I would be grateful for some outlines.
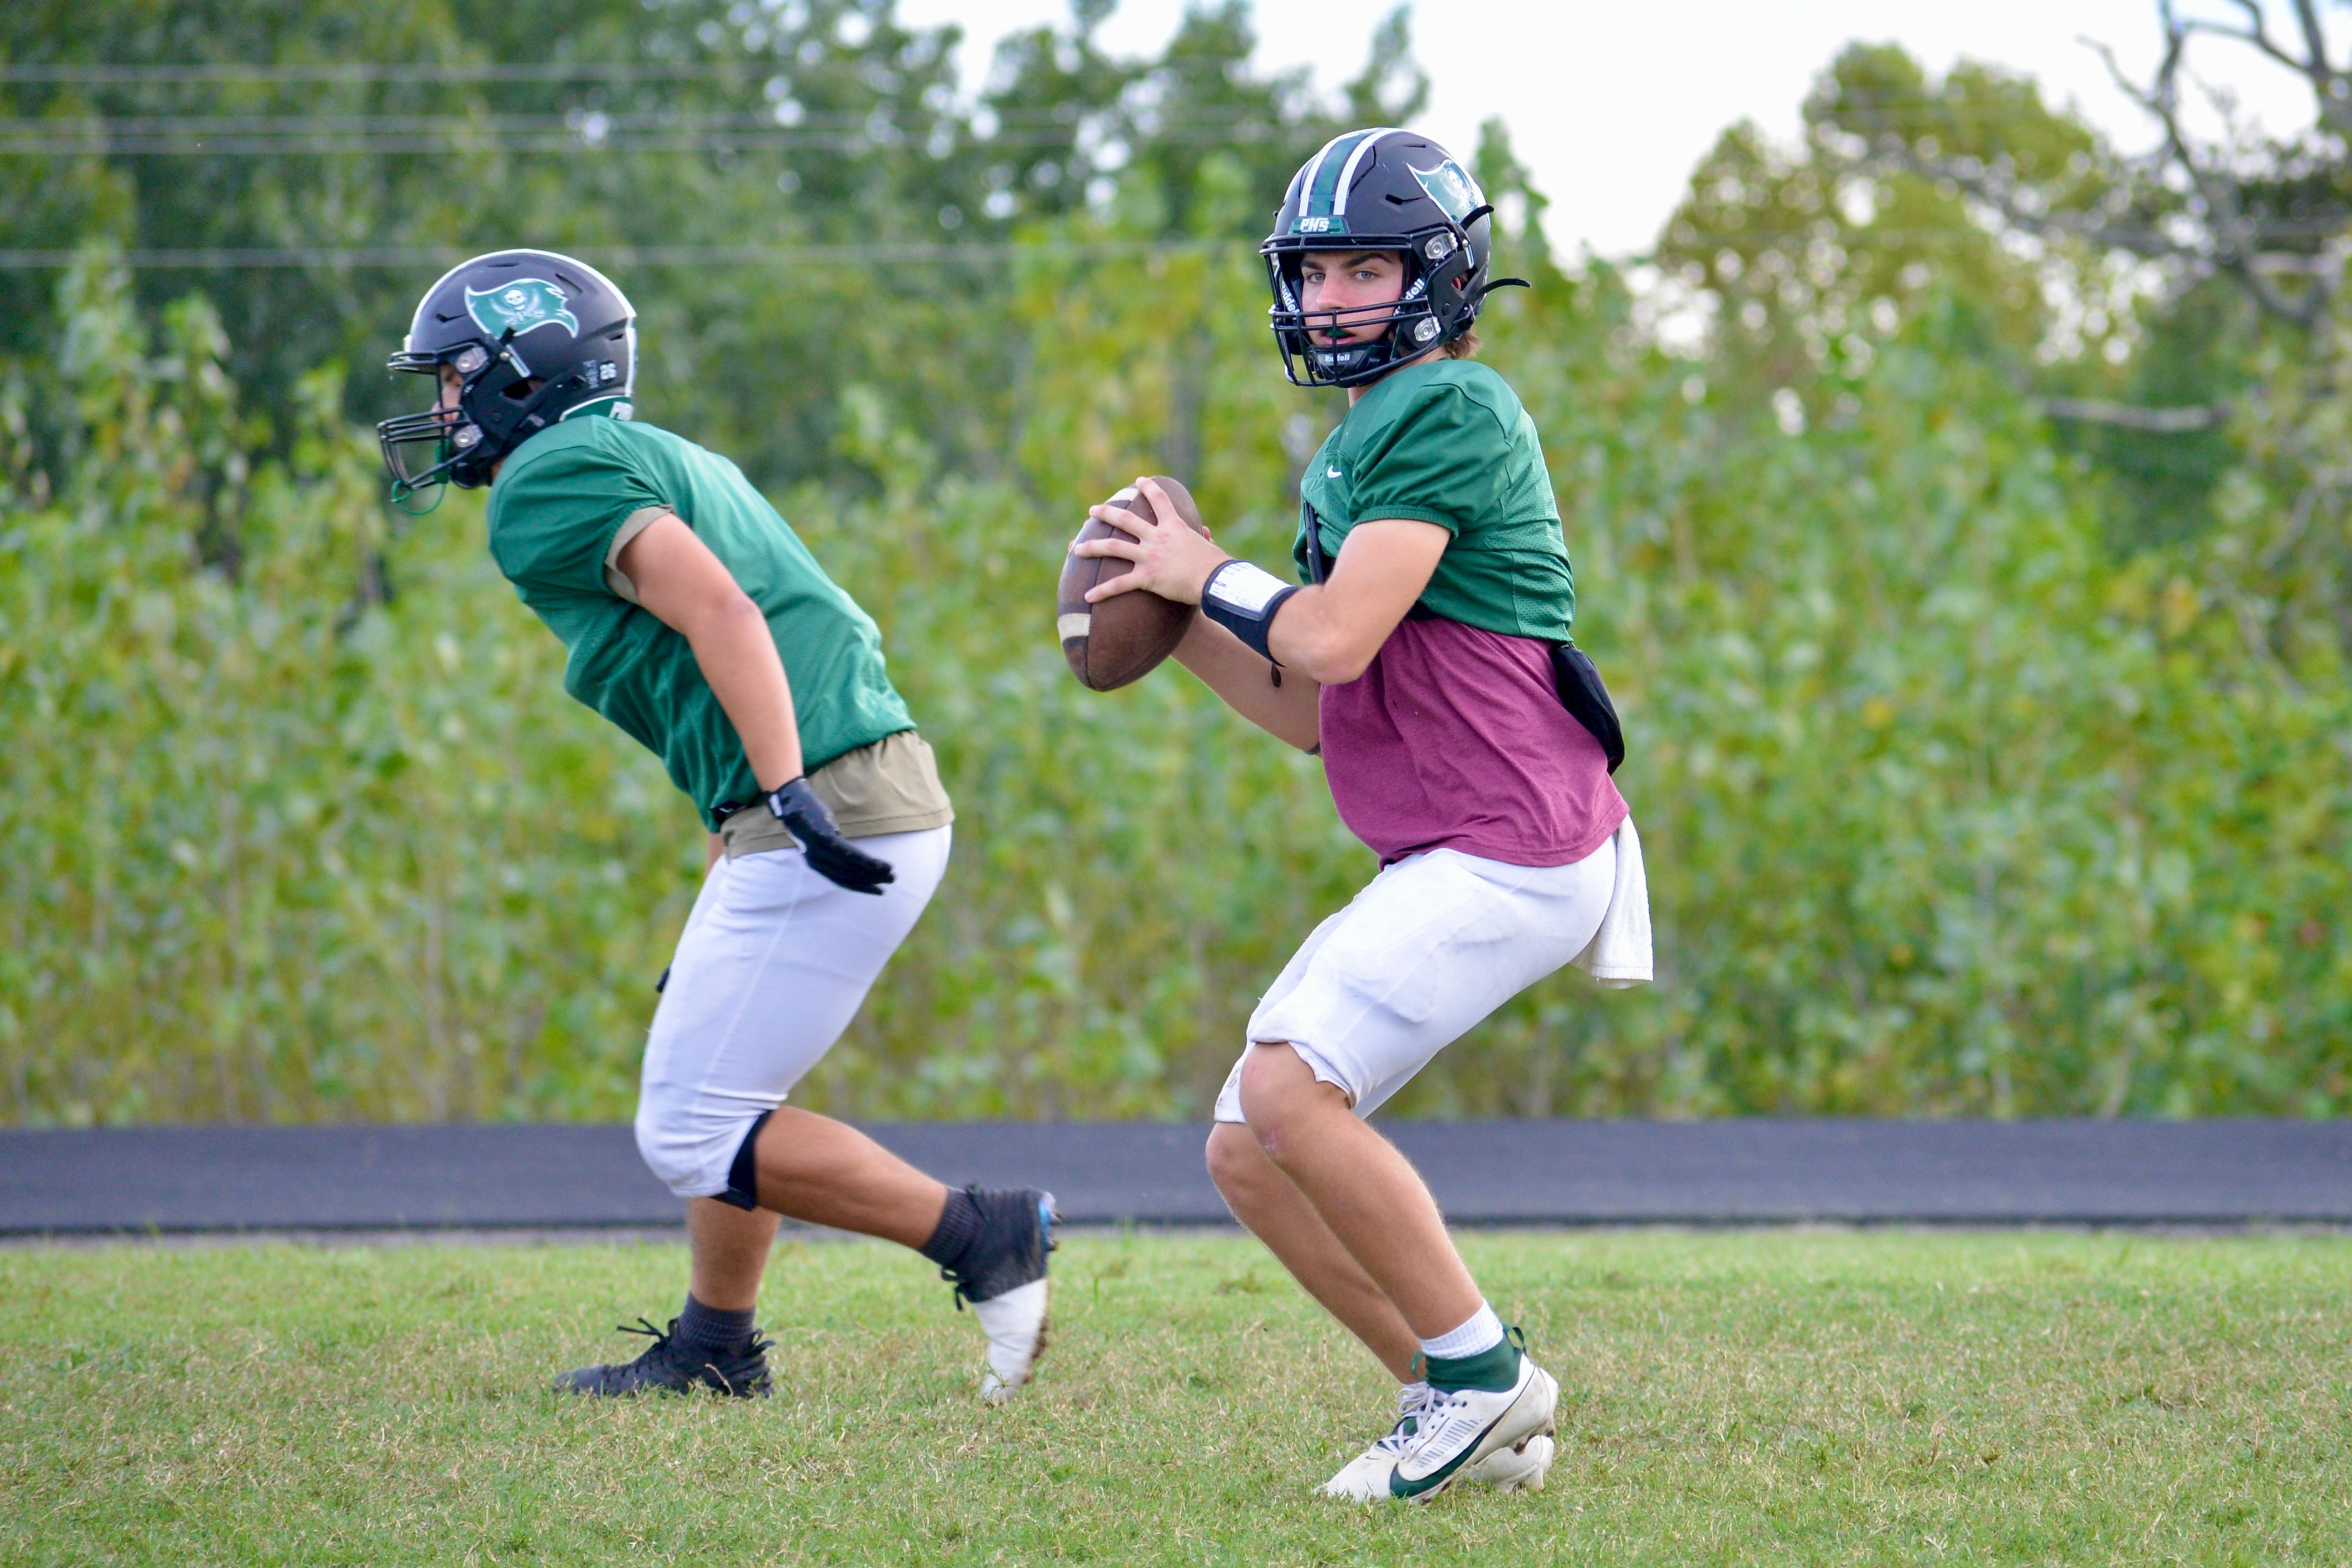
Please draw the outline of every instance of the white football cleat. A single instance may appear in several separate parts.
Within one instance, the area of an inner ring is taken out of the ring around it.
[[[1387,1494],[1399,1499],[1422,1500],[1434,1497],[1465,1476],[1471,1468],[1504,1453],[1525,1457],[1535,1450],[1534,1438],[1552,1436],[1559,1393],[1556,1381],[1521,1352],[1515,1379],[1507,1388],[1439,1390],[1418,1419],[1418,1428],[1388,1472]],[[1523,1476],[1514,1485],[1527,1485]]]
[[[1556,1454],[1556,1440],[1552,1434],[1539,1433],[1528,1437],[1516,1447],[1499,1449],[1465,1469],[1460,1479],[1465,1484],[1490,1484],[1497,1492],[1506,1493],[1522,1489],[1532,1491],[1542,1490]]]
[[[1417,1436],[1423,1420],[1440,1397],[1424,1380],[1405,1385],[1399,1393],[1399,1418],[1389,1433],[1377,1439],[1319,1489],[1322,1495],[1360,1502],[1389,1500],[1391,1475],[1396,1464]],[[1499,1447],[1464,1468],[1457,1479],[1466,1483],[1492,1485],[1498,1492],[1541,1489],[1555,1455],[1555,1441],[1549,1433],[1536,1433],[1513,1447]]]
[[[988,1339],[987,1363],[981,1388],[982,1398],[992,1404],[1009,1399],[1027,1382],[1045,1345],[1048,1325],[1048,1280],[1039,1279],[988,1300],[970,1303]]]

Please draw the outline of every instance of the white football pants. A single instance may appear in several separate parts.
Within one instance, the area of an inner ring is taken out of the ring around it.
[[[653,1022],[644,1060],[635,1131],[640,1152],[654,1173],[679,1196],[714,1196],[726,1189],[731,1161],[752,1121],[780,1104],[844,1032],[889,958],[915,926],[947,867],[952,829],[940,827],[856,838],[856,847],[891,864],[897,879],[877,896],[848,891],[813,871],[797,847],[719,859],[710,868],[684,930]]]
[[[1287,1042],[1320,1080],[1343,1089],[1359,1117],[1368,1117],[1445,1047],[1523,989],[1570,962],[1591,942],[1612,900],[1615,865],[1613,839],[1580,862],[1555,868],[1525,868],[1444,848],[1411,856],[1382,869],[1348,906],[1318,924],[1262,998],[1246,1026],[1248,1042]],[[1238,1059],[1214,1106],[1216,1121],[1244,1122]]]

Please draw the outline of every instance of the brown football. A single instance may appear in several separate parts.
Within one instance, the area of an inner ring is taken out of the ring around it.
[[[1133,682],[1166,658],[1182,638],[1198,611],[1195,606],[1168,600],[1148,591],[1131,591],[1089,605],[1084,595],[1097,584],[1126,574],[1133,563],[1117,556],[1082,556],[1066,554],[1056,592],[1057,633],[1072,671],[1082,683],[1094,690],[1110,690]],[[1205,537],[1209,533],[1186,487],[1171,478],[1154,476],[1185,522]],[[1108,502],[1156,521],[1151,503],[1132,485],[1110,497]],[[1076,540],[1087,541],[1125,532],[1089,516]]]

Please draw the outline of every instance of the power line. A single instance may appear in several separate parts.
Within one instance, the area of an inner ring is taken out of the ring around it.
[[[951,149],[977,153],[1070,146],[1071,134],[1021,130],[983,138],[951,126],[908,128],[891,137],[792,130],[596,134],[591,128],[518,133],[474,132],[455,125],[445,134],[379,134],[227,137],[215,141],[176,136],[111,140],[0,136],[0,157],[155,156],[200,157],[331,156],[475,153],[579,155],[627,153],[871,152],[929,150],[944,132]],[[1291,135],[1295,128],[1263,122],[1222,129],[1177,129],[1112,140],[1158,145],[1224,145],[1264,142]]]
[[[996,242],[792,246],[692,246],[583,247],[583,256],[609,267],[712,266],[823,266],[853,263],[899,265],[1019,259],[1097,259],[1169,253],[1255,255],[1248,242],[1174,238],[1022,243]],[[449,266],[482,252],[478,248],[436,246],[337,247],[198,247],[125,250],[109,258],[134,270],[262,270],[300,268],[393,269]],[[87,254],[77,249],[0,249],[0,271],[58,269],[74,265]]]
[[[685,80],[772,73],[778,62],[566,62],[546,63],[427,62],[266,64],[226,62],[194,64],[0,64],[0,83],[76,85],[141,85],[364,82],[404,83],[604,80]]]
[[[793,267],[870,263],[880,265],[931,265],[1028,259],[1099,259],[1161,254],[1255,256],[1255,245],[1244,239],[1169,238],[1079,241],[887,242],[868,245],[583,247],[583,253],[614,267],[714,266]],[[109,258],[140,271],[335,269],[390,269],[448,266],[481,251],[459,246],[139,247]],[[1769,247],[1809,247],[1817,241],[1851,256],[1881,249],[1999,241],[1999,236],[1980,229],[1886,229],[1829,237],[1787,232],[1733,232],[1705,237],[1719,245],[1740,241]],[[86,254],[79,249],[58,247],[0,249],[0,271],[58,269],[72,266]]]
[[[1317,132],[1258,109],[1242,107],[1070,118],[1050,111],[992,115],[981,124],[945,116],[903,123],[887,110],[807,113],[782,121],[774,111],[613,111],[576,109],[561,113],[472,115],[218,116],[143,116],[68,121],[0,116],[0,156],[49,157],[156,155],[224,157],[499,153],[587,153],[615,152],[863,152],[940,146],[976,152],[1144,141],[1155,144],[1255,143]]]
[[[877,104],[862,110],[811,110],[796,104],[751,110],[686,109],[619,110],[587,105],[532,113],[474,113],[454,110],[373,113],[94,115],[67,119],[52,116],[0,116],[0,134],[250,133],[412,132],[461,126],[505,131],[577,127],[590,119],[614,128],[815,129],[829,126],[856,128],[900,120],[888,105]],[[1123,118],[1143,125],[1174,127],[1217,126],[1277,120],[1265,108],[1242,105],[1139,109],[1117,104],[1091,110],[1065,105],[1026,110],[1008,109],[963,117],[941,110],[908,117],[912,123],[1057,128],[1074,132],[1108,118]]]
[[[75,62],[0,64],[0,84],[111,86],[378,83],[419,84],[717,80],[787,76],[797,61],[782,57],[746,57],[732,60],[677,62],[502,62],[471,61],[129,64]],[[1141,75],[1226,75],[1233,62],[1215,58],[1155,61]],[[1281,91],[1282,81],[1262,81],[1253,85]],[[839,58],[855,58],[856,50],[844,49]]]

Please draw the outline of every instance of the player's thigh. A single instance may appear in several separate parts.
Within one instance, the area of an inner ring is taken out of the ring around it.
[[[669,984],[656,1012],[646,1063],[646,1086],[696,1087],[774,1104],[839,1037],[889,959],[914,927],[945,869],[951,830],[943,828],[857,839],[858,847],[892,864],[897,879],[877,896],[844,889],[814,872],[797,850],[774,851],[721,861],[713,895],[682,938]]]
[[[1323,919],[1291,957],[1258,1002],[1253,1016],[1279,1004],[1299,986],[1310,971],[1316,955],[1331,933],[1345,921],[1354,903]],[[1245,1121],[1241,1108],[1240,1092],[1241,1076],[1249,1056],[1250,1043],[1245,1035],[1241,1055],[1237,1058],[1215,1101],[1213,1119],[1216,1122],[1240,1123]]]
[[[1346,1090],[1359,1115],[1368,1115],[1442,1050],[1527,986],[1560,967],[1591,941],[1607,904],[1614,856],[1605,848],[1571,868],[1518,868],[1441,849],[1388,868],[1323,942],[1299,984],[1283,1004],[1261,1008],[1250,1024],[1252,1040],[1289,1042],[1320,1079]]]

